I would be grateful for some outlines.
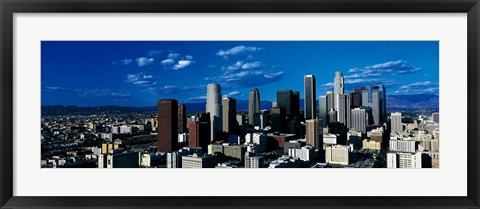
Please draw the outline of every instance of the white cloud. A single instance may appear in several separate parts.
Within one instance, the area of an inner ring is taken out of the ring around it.
[[[254,61],[256,62],[246,63],[241,66],[241,68],[245,70],[249,69],[253,69],[260,68],[262,66],[262,62],[258,61]]]
[[[166,59],[161,61],[162,65],[171,65],[175,62],[174,61],[173,59]]]
[[[240,94],[240,91],[233,91],[229,93],[228,92],[225,96],[224,94],[224,97],[228,97],[235,96]]]
[[[137,58],[136,60],[138,67],[140,67],[152,64],[154,63],[154,58],[140,57],[141,58]]]
[[[244,55],[250,52],[254,52],[259,51],[264,49],[262,48],[250,46],[246,46],[240,45],[241,46],[236,46],[227,50],[222,50],[222,49],[217,52],[217,56],[220,56],[226,59],[227,59],[230,57],[235,56]]]
[[[185,68],[193,64],[195,62],[191,60],[181,60],[171,68],[174,70],[177,70]]]
[[[438,84],[430,81],[425,81],[421,82],[417,82],[401,86],[400,88],[393,93],[395,94],[438,94],[439,89]]]
[[[152,75],[147,75],[142,72],[143,73],[133,74],[129,74],[125,77],[127,78],[125,82],[140,86],[152,86],[156,84],[156,83],[154,80]]]
[[[178,53],[172,52],[168,54],[168,58],[171,59],[175,59],[179,57],[181,55]]]
[[[164,52],[162,50],[158,50],[152,49],[150,50],[146,53],[150,56],[154,56],[162,53]]]

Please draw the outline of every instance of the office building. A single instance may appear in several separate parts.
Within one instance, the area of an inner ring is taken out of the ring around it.
[[[418,143],[417,141],[409,140],[392,140],[392,138],[389,142],[389,150],[393,152],[409,152],[413,153],[416,152]]]
[[[249,101],[248,112],[248,116],[249,124],[254,125],[254,123],[253,119],[255,114],[259,114],[260,112],[260,94],[258,88],[252,88],[249,93]]]
[[[343,75],[341,71],[337,71],[335,72],[334,83],[334,88],[333,95],[342,94],[344,94],[344,79]]]
[[[379,142],[372,140],[364,139],[362,142],[362,148],[365,149],[380,150],[381,148],[381,142]]]
[[[201,147],[205,153],[206,149],[207,151],[207,147],[210,142],[211,136],[210,138],[211,131],[210,118],[209,113],[202,113],[197,116],[193,116],[188,126],[189,128],[189,136],[188,145],[190,148],[194,148]]]
[[[277,107],[281,107],[285,109],[285,112],[286,116],[290,118],[292,115],[292,99],[293,91],[291,90],[278,90],[277,93]]]
[[[341,123],[346,126],[347,125],[346,104],[346,95],[344,94],[335,94],[335,109],[337,113],[337,122]]]
[[[292,94],[291,104],[292,106],[292,113],[291,117],[299,117],[300,115],[300,92],[298,91],[293,91]]]
[[[322,149],[323,145],[323,138],[322,129],[320,126],[320,121],[317,119],[309,119],[311,120],[306,120],[306,143],[312,146],[316,149]]]
[[[432,113],[432,118],[433,122],[438,123],[439,123],[439,114],[437,111],[436,113]]]
[[[373,121],[369,121],[370,124],[376,125],[380,125],[384,123],[386,119],[386,93],[385,89],[383,85],[378,85],[376,86],[372,86],[362,87],[358,90],[361,92],[362,104],[362,106],[364,106],[372,108],[372,117]]]
[[[276,106],[278,107],[273,107],[271,110],[271,128],[272,132],[276,132],[285,133],[286,131],[287,124],[286,117],[286,112],[284,107],[280,107]]]
[[[187,121],[186,114],[186,108],[185,104],[178,104],[178,133],[185,133],[186,131],[186,119]]]
[[[315,119],[316,117],[316,84],[315,77],[312,75],[306,75],[304,78],[304,117],[306,120],[311,119]]]
[[[222,126],[224,132],[234,132],[237,126],[236,119],[236,99],[227,97],[222,98],[222,105],[223,111],[222,109],[223,118],[223,122]]]
[[[208,84],[207,87],[207,94],[206,113],[210,113],[210,117],[211,133],[210,132],[211,141],[213,141],[218,133],[221,133],[223,129],[222,126],[222,118],[223,120],[222,114],[221,93],[221,88],[219,84]]]
[[[105,166],[104,168],[138,168],[140,164],[140,153],[138,152],[133,152],[129,153],[122,153],[110,154],[104,155],[104,157],[103,162]]]
[[[391,113],[391,132],[396,133],[394,132],[399,133],[403,131],[403,127],[402,122],[401,120],[402,116],[400,112],[393,112],[395,113]]]
[[[257,156],[253,154],[255,153],[248,152],[246,153],[245,154],[245,160],[244,167],[247,168],[263,168],[264,166],[264,157],[262,156]]]
[[[333,145],[337,144],[337,135],[328,133],[329,134],[324,134],[322,135],[323,139],[323,142],[325,146],[329,145]],[[323,147],[322,148],[323,150]]]
[[[334,107],[334,98],[333,93],[332,91],[328,91],[326,92],[327,102],[327,111],[329,111],[333,109]]]
[[[333,109],[332,108],[329,112],[328,119],[329,117],[329,123],[332,123],[337,122],[337,111],[336,111]]]
[[[339,145],[330,145],[332,146],[327,146],[325,152],[325,157],[326,163],[331,164],[348,165],[349,163],[349,152],[350,148],[349,146]]]
[[[178,143],[178,104],[177,100],[166,99],[158,101],[157,106],[157,118],[158,124],[157,131],[157,145],[158,151],[163,152],[171,152],[179,148]]]
[[[320,96],[319,99],[319,115],[318,117],[320,121],[320,125],[322,128],[327,126],[328,111],[327,102],[328,104],[327,97],[325,96]]]
[[[293,158],[297,158],[303,161],[313,161],[317,160],[317,154],[318,154],[315,150],[315,148],[309,145],[307,145],[300,148],[290,148],[288,151],[288,155]]]
[[[194,154],[190,156],[183,156],[182,159],[182,168],[214,168],[216,167],[218,163],[218,159],[216,155],[209,155],[199,156],[196,154]]]
[[[367,116],[368,117],[366,112],[365,109],[357,108],[355,108],[351,110],[351,129],[359,131],[363,133],[366,133],[367,120]]]

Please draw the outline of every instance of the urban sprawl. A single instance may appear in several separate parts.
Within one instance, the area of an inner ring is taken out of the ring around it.
[[[264,110],[260,109],[260,92],[256,87],[250,90],[248,100],[248,111],[237,111],[235,98],[222,97],[220,84],[209,84],[207,88],[205,112],[187,113],[186,104],[180,104],[174,99],[162,99],[157,102],[157,112],[151,111],[129,113],[71,114],[42,115],[41,140],[41,168],[48,168],[439,168],[439,114],[436,110],[428,114],[417,114],[406,112],[386,112],[386,88],[382,85],[367,86],[354,88],[354,92],[344,92],[344,79],[341,71],[336,71],[334,78],[334,89],[319,97],[317,106],[315,75],[304,75],[304,99],[302,109],[300,105],[300,92],[291,90],[277,90],[277,101],[272,102],[272,108]]]

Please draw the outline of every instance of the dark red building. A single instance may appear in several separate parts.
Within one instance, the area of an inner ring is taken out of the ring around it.
[[[207,151],[208,145],[210,142],[210,118],[209,114],[202,113],[197,117],[193,120],[189,122],[188,126],[189,132],[189,147],[193,148],[197,147],[201,147],[205,153]]]
[[[179,149],[178,138],[178,100],[166,99],[164,100],[159,100],[157,104],[158,123],[157,130],[157,145],[158,151],[163,152],[171,152]]]

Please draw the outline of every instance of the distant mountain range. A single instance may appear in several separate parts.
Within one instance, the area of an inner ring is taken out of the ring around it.
[[[421,94],[419,95],[387,95],[387,111],[424,110],[439,110],[439,96],[431,94]],[[112,106],[89,107],[67,106],[57,105],[55,106],[42,106],[42,114],[46,115],[67,114],[87,114],[110,113],[124,113],[137,112],[152,111],[156,110],[156,106],[146,107],[134,107]],[[187,112],[200,112],[205,111],[206,103],[185,103]],[[237,111],[248,111],[248,100],[237,100]],[[261,101],[260,105],[262,109],[271,109],[273,103],[269,101]],[[303,107],[304,100],[300,99],[300,107]]]

